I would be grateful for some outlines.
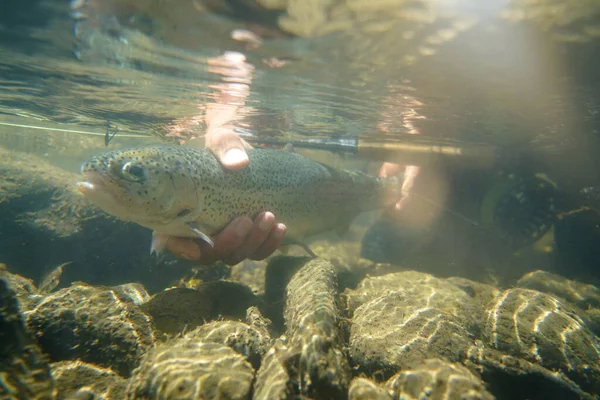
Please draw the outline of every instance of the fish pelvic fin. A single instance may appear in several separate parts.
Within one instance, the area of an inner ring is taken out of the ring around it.
[[[164,251],[166,247],[168,240],[169,236],[165,234],[159,233],[153,230],[150,252],[151,255],[156,254],[157,256],[161,255]]]
[[[214,243],[210,237],[201,231],[192,224],[194,223],[188,223],[187,225],[191,231],[195,236],[195,237],[204,241],[212,248],[214,248]]]

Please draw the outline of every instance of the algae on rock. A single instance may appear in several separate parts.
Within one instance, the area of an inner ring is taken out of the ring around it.
[[[127,389],[127,398],[132,400],[141,398],[152,399],[182,399],[190,400],[213,399],[226,399],[235,400],[248,399],[251,392],[254,372],[250,364],[240,355],[227,346],[215,343],[204,343],[196,339],[185,338],[173,340],[158,346],[147,353],[139,367],[135,370]]]
[[[600,394],[600,339],[592,333],[575,308],[551,295],[528,289],[516,288],[506,290],[497,296],[489,308],[484,333],[485,342],[489,347],[540,365],[547,369],[560,371],[587,392]]]
[[[262,358],[270,346],[270,337],[252,326],[241,322],[225,320],[226,321],[214,321],[200,326],[184,336],[189,339],[196,339],[208,343],[217,343],[225,345],[231,348],[239,354],[243,356],[256,368],[260,366]]]
[[[343,333],[341,329],[341,315],[339,310],[337,281],[335,271],[331,263],[317,258],[308,262],[295,273],[287,287],[285,309],[284,313],[289,341],[290,352],[299,354],[298,366],[300,386],[304,395],[316,398],[345,398],[350,379],[350,373],[347,357],[343,350]]]
[[[129,297],[119,294],[119,290],[113,290],[109,288],[99,288],[82,284],[78,284],[48,295],[31,310],[26,313],[26,321],[29,328],[36,336],[39,343],[43,349],[54,361],[73,360],[77,359],[110,368],[114,368],[120,375],[127,377],[140,361],[144,353],[154,346],[156,339],[152,320],[135,306]]]
[[[52,375],[56,383],[58,391],[58,400],[67,400],[75,398],[106,399],[121,399],[124,397],[127,384],[127,380],[121,377],[110,369],[104,368],[77,360],[78,361],[62,361],[51,364]]]
[[[478,400],[493,400],[494,396],[487,391],[484,382],[471,371],[460,364],[452,363],[439,359],[428,359],[418,363],[411,368],[401,371],[389,379],[386,386],[396,399],[400,396],[404,399],[421,399],[425,398],[432,399],[463,400],[467,399]]]
[[[0,279],[0,399],[27,399],[50,400],[56,398],[56,391],[50,373],[50,369],[47,358],[42,352],[27,329],[21,317],[18,301],[13,291],[8,286],[4,279]]]

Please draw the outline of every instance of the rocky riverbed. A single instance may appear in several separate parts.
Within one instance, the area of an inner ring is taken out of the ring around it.
[[[175,287],[151,295],[138,283],[113,286],[92,286],[79,282],[43,295],[32,282],[5,269],[1,274],[0,286],[2,299],[0,334],[3,344],[1,398],[53,398],[236,399],[379,399],[408,398],[491,399],[596,398],[600,393],[600,346],[598,316],[600,289],[541,271],[525,275],[515,287],[503,289],[461,278],[440,278],[413,270],[364,277],[357,286],[339,291],[338,270],[328,260],[279,256],[263,269],[269,282],[275,279],[283,290],[271,295],[252,291],[247,284],[225,280],[197,283],[195,288]]]

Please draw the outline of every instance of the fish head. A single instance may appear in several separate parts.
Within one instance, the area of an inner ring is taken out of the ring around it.
[[[119,219],[134,222],[159,232],[180,236],[189,236],[188,223],[197,220],[202,210],[202,193],[196,190],[196,185],[189,172],[189,162],[174,150],[157,146],[134,149],[112,151],[92,158],[82,165],[81,172],[85,180],[77,183],[79,190],[90,200],[98,206]]]

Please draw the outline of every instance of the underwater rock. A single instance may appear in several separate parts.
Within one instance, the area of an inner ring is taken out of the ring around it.
[[[0,278],[7,284],[9,289],[13,291],[17,296],[28,296],[33,295],[38,293],[38,289],[32,279],[26,278],[20,275],[12,273],[8,271],[5,264],[0,264]]]
[[[124,398],[127,380],[121,377],[110,369],[99,367],[95,365],[79,361],[63,361],[51,364],[52,375],[55,381],[58,392],[58,400],[75,398],[94,399],[120,399]]]
[[[293,370],[293,366],[298,362],[298,357],[294,355],[284,343],[283,339],[278,339],[265,355],[256,376],[253,400],[284,400],[294,398],[298,395],[298,383],[295,377],[296,373]]]
[[[338,305],[336,276],[333,266],[327,261],[317,258],[308,262],[294,274],[287,287],[284,315],[287,328],[288,346],[291,352],[299,355],[298,365],[300,388],[303,395],[318,399],[344,398],[347,394],[347,389],[350,379],[348,361],[342,349],[343,343],[343,333],[340,328],[341,317]]]
[[[109,288],[119,295],[119,297],[123,296],[124,298],[128,298],[132,304],[138,306],[145,303],[151,299],[151,297],[146,290],[143,285],[139,283],[133,282],[119,285]]]
[[[476,297],[455,284],[428,274],[415,271],[406,271],[379,276],[366,278],[353,290],[347,290],[344,294],[348,314],[351,315],[360,306],[371,301],[376,298],[388,293],[396,293],[396,297],[406,297],[404,304],[414,309],[418,309],[430,307],[435,308],[458,319],[465,327],[469,329],[482,323],[485,309],[485,304],[480,303]]]
[[[466,399],[479,400],[493,400],[494,396],[487,391],[484,382],[464,366],[438,359],[428,359],[417,364],[412,368],[403,370],[389,379],[386,386],[394,398],[411,399],[433,399],[462,400]]]
[[[264,294],[265,290],[265,278],[267,263],[267,261],[245,260],[231,267],[231,275],[230,280],[250,287],[255,294],[260,295]]]
[[[474,281],[466,278],[458,277],[450,277],[445,279],[446,282],[451,283],[462,290],[477,304],[484,308],[483,310],[485,313],[485,309],[490,302],[497,296],[500,291],[495,287],[489,284]]]
[[[516,288],[507,290],[498,295],[488,310],[487,321],[483,332],[486,344],[490,347],[540,365],[548,369],[560,371],[581,387],[585,392],[600,393],[600,339],[593,334],[574,308],[550,295],[529,289]]]
[[[258,331],[264,336],[270,339],[270,335],[269,331],[268,326],[271,325],[271,321],[263,316],[257,306],[250,306],[246,311],[246,323],[247,323]]]
[[[571,303],[580,308],[578,311],[579,316],[583,318],[588,326],[596,335],[600,335],[600,289],[593,285],[571,280],[561,276],[544,271],[538,270],[525,275],[517,282],[517,286],[542,292],[559,297]]]
[[[21,313],[31,309],[44,297],[38,294],[38,290],[33,281],[20,275],[11,273],[4,268],[0,268],[0,277],[8,286],[8,288],[14,292],[18,301],[19,306]]]
[[[164,333],[177,334],[187,330],[194,329],[198,326],[221,317],[228,319],[244,319],[248,307],[258,304],[258,299],[250,288],[239,283],[226,281],[204,282],[197,289],[181,288],[168,289],[156,294],[148,301],[140,306],[141,310],[151,316],[155,327]]]
[[[381,386],[369,379],[363,378],[356,378],[352,380],[349,388],[348,399],[351,400],[392,400],[392,397],[385,388]]]
[[[207,282],[212,282],[222,280],[230,280],[232,269],[231,267],[219,261],[208,265],[198,265],[190,260],[179,260],[179,263],[184,269],[180,278],[177,282],[173,282],[168,287],[172,289],[175,288],[181,288],[196,289],[201,285]]]
[[[97,288],[83,284],[79,284],[58,291],[47,296],[32,310],[26,314],[26,321],[29,328],[35,335],[40,345],[53,361],[74,360],[76,359],[114,369],[121,375],[127,377],[137,365],[143,354],[155,344],[154,328],[150,319],[135,306],[128,297],[120,295],[118,290],[107,288]]]
[[[359,306],[354,312],[350,333],[350,358],[358,370],[370,373],[379,372],[388,377],[402,368],[407,368],[425,358],[444,358],[454,362],[463,360],[469,347],[473,343],[472,335],[465,326],[465,321],[446,311],[423,303],[423,298],[417,294],[414,298],[402,291],[394,291],[375,298]],[[454,310],[454,305],[450,302],[449,310]],[[424,291],[430,290],[425,286]]]
[[[593,285],[571,280],[556,274],[540,270],[529,273],[525,275],[517,282],[516,286],[528,289],[535,290],[560,297],[576,305],[584,310],[591,307],[600,307],[600,288]]]
[[[254,372],[250,364],[240,355],[227,346],[215,343],[204,343],[194,339],[185,338],[173,340],[158,346],[147,353],[139,367],[135,370],[127,389],[127,395],[129,399],[183,399],[189,400],[212,399],[248,399],[250,395],[254,376]]]
[[[0,399],[31,399],[50,400],[55,398],[56,394],[50,373],[50,369],[46,356],[42,353],[31,334],[27,330],[21,317],[18,302],[14,293],[3,279],[0,280]]]
[[[544,400],[553,398],[565,400],[590,399],[596,398],[585,392],[575,383],[560,371],[551,371],[537,364],[486,347],[479,341],[469,349],[465,365],[479,373],[488,386],[489,391],[493,393],[499,399],[512,399],[519,398],[533,400]]]
[[[374,276],[397,271],[401,268],[397,266],[384,263],[377,263],[361,256],[361,245],[359,241],[353,242],[333,242],[325,240],[321,240],[310,244],[311,248],[319,258],[329,261],[334,266],[338,280],[339,291],[342,291],[347,288],[353,288],[367,275]]]
[[[102,211],[87,201],[75,187],[75,182],[81,179],[80,175],[66,171],[34,155],[7,150],[0,146],[0,170],[3,178],[0,183],[0,259],[20,274],[36,279],[65,261],[71,261],[72,265],[65,270],[63,277],[64,282],[84,281],[96,284],[104,284],[122,280],[142,283],[153,290],[162,290],[165,281],[180,273],[175,269],[157,268],[159,261],[149,254],[151,231],[135,224],[121,222]]]
[[[257,369],[260,365],[262,357],[270,347],[270,337],[251,326],[241,322],[233,321],[216,321],[201,326],[186,334],[185,338],[197,340],[208,343],[219,343],[228,346],[243,356]]]
[[[280,330],[284,328],[283,308],[285,303],[284,299],[288,283],[296,272],[312,258],[304,256],[276,256],[271,258],[266,268],[265,277],[265,292],[264,297],[267,317],[271,319],[276,330]]]

